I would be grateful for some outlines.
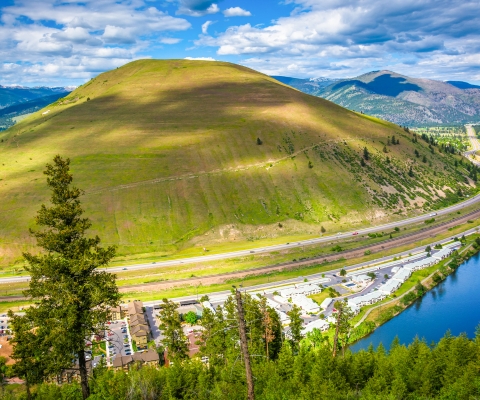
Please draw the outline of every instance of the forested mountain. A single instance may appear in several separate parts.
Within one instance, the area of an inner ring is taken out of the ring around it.
[[[0,86],[0,130],[7,129],[15,124],[15,117],[34,112],[44,107],[62,97],[66,96],[71,90],[71,88],[57,87],[52,88],[46,87],[27,88],[25,87],[10,87]]]
[[[465,82],[453,81],[442,82],[428,79],[412,78],[389,71],[374,71],[354,78],[340,80],[327,86],[313,89],[304,82],[291,81],[284,79],[286,83],[304,92],[330,100],[344,107],[371,115],[402,125],[412,126],[442,124],[462,124],[470,122],[480,121],[480,87]]]
[[[18,104],[27,102],[36,99],[43,97],[50,96],[61,93],[65,94],[71,91],[71,88],[59,87],[33,87],[33,88],[14,86],[0,86],[0,109]]]
[[[304,79],[294,78],[282,76],[271,76],[278,81],[293,87],[305,93],[315,95],[328,86],[340,80],[341,79],[318,78],[308,79]]]

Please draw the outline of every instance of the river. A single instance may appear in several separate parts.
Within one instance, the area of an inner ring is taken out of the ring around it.
[[[388,350],[396,335],[402,344],[409,344],[416,336],[426,339],[427,343],[441,339],[449,329],[454,336],[464,332],[470,337],[474,337],[476,328],[480,323],[480,254],[478,254],[461,265],[455,272],[400,314],[378,328],[370,335],[353,344],[350,348],[353,352],[368,348],[371,343],[375,348],[381,343]]]

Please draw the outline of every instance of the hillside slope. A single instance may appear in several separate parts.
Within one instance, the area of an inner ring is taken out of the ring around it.
[[[412,143],[412,135],[392,124],[346,110],[326,100],[304,94],[250,69],[229,63],[179,60],[140,60],[100,75],[62,99],[35,113],[0,135],[0,258],[3,265],[19,259],[21,252],[34,244],[27,232],[41,203],[49,200],[43,170],[56,154],[71,158],[75,184],[87,191],[82,201],[96,233],[100,234],[106,243],[118,244],[120,254],[170,253],[196,245],[201,246],[224,241],[242,241],[281,235],[318,234],[321,224],[330,232],[354,225],[384,221],[399,213],[432,208],[457,200],[457,188],[467,189],[462,172],[453,167],[453,156],[430,151],[425,142]],[[361,167],[364,146],[368,148],[370,159]],[[397,145],[387,145],[393,134],[401,142]],[[415,148],[425,159],[414,157]],[[411,166],[415,176],[407,175]]]
[[[376,71],[351,79],[342,80],[317,91],[313,94],[320,96],[352,110],[362,111],[374,116],[403,125],[415,126],[433,124],[461,124],[469,122],[480,121],[480,91],[472,86],[461,88],[447,82],[443,82],[427,79],[418,79],[405,76],[389,71]]]

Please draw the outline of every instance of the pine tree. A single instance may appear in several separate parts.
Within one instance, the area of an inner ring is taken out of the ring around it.
[[[298,348],[299,343],[302,338],[301,330],[303,321],[301,317],[301,309],[295,304],[292,309],[288,314],[290,319],[291,341],[293,348]]]
[[[57,155],[53,164],[47,164],[46,171],[48,185],[52,191],[51,206],[42,205],[37,214],[36,224],[46,228],[42,231],[30,231],[43,251],[38,255],[23,253],[28,264],[26,268],[31,277],[28,290],[23,293],[36,305],[26,310],[26,316],[33,326],[38,337],[42,339],[41,347],[49,346],[48,357],[43,354],[39,356],[41,361],[45,362],[45,370],[53,374],[72,367],[72,360],[77,360],[80,374],[83,399],[89,396],[88,376],[85,355],[85,341],[95,334],[103,334],[106,328],[110,307],[118,305],[120,297],[114,275],[98,269],[106,267],[115,254],[115,247],[101,248],[99,236],[88,239],[85,235],[91,224],[88,219],[82,217],[83,210],[79,199],[83,191],[71,185],[73,178],[69,170],[70,159],[65,160]]]
[[[160,321],[159,328],[163,335],[163,338],[161,342],[163,346],[167,348],[168,355],[171,360],[176,359],[183,359],[187,358],[188,349],[187,340],[182,328],[180,316],[176,310],[177,306],[175,303],[165,298],[163,301],[161,310],[159,313],[158,317]]]
[[[14,315],[11,310],[8,312],[10,328],[13,334],[11,342],[13,346],[13,351],[11,358],[16,361],[12,368],[14,373],[18,376],[24,379],[26,389],[27,399],[31,399],[31,395],[30,388],[32,384],[40,383],[44,378],[45,362],[49,355],[49,349],[44,340],[37,335],[38,330],[34,329],[32,321],[26,316]]]
[[[363,152],[363,156],[364,160],[368,161],[370,158],[370,154],[367,148],[365,147],[364,146]]]
[[[413,170],[411,165],[408,172],[408,175],[411,177],[415,176],[414,175]]]
[[[270,357],[269,345],[275,338],[275,333],[271,314],[266,302],[266,298],[264,296],[260,302],[260,308],[262,315],[263,334],[262,335],[266,347],[265,350],[267,361]]]
[[[231,329],[232,325],[225,316],[223,307],[219,306],[214,312],[206,308],[205,308],[200,322],[203,328],[201,335],[201,339],[198,343],[200,346],[200,353],[209,358],[209,364],[213,366],[227,363],[227,346],[229,343],[229,339],[228,334],[234,330]]]

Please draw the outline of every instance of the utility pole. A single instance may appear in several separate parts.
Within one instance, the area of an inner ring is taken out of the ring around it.
[[[234,286],[237,305],[237,310],[239,331],[241,348],[244,360],[246,372],[247,388],[247,400],[255,400],[253,378],[248,349],[247,343],[246,330],[245,320],[241,294],[239,290]]]

